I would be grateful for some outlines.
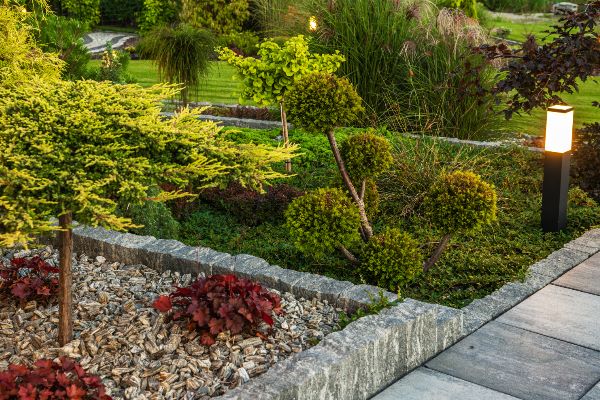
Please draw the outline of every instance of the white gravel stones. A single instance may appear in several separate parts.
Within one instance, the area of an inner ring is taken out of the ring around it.
[[[116,399],[204,399],[222,394],[264,372],[274,364],[314,345],[335,329],[340,310],[323,301],[299,299],[288,293],[281,294],[284,315],[275,317],[275,326],[271,329],[264,323],[259,329],[262,338],[246,334],[233,336],[227,333],[218,334],[216,345],[208,347],[200,344],[197,333],[188,331],[180,324],[166,321],[164,316],[153,309],[150,304],[158,295],[169,293],[173,286],[185,286],[193,280],[192,275],[167,272],[160,273],[140,265],[125,265],[118,263],[107,263],[104,257],[89,258],[83,254],[75,260],[73,271],[74,315],[74,340],[62,348],[56,347],[58,308],[57,303],[37,304],[33,301],[22,305],[10,298],[0,298],[0,371],[12,362],[29,364],[38,359],[66,355],[77,360],[91,373],[100,375],[110,394]],[[57,254],[50,248],[35,251],[0,252],[0,260],[8,260],[14,256],[27,256],[37,254],[57,265]]]

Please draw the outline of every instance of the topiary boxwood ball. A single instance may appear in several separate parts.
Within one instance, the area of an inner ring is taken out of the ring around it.
[[[394,291],[404,287],[412,281],[423,271],[423,256],[421,252],[417,241],[408,234],[397,229],[388,229],[382,233],[374,236],[365,244],[361,253],[361,267],[363,271],[375,279],[379,286]]]
[[[393,161],[391,146],[387,139],[370,131],[351,136],[343,142],[340,150],[343,159],[351,177],[356,180],[355,184],[367,178],[375,178],[388,169]]]
[[[444,232],[450,234],[458,232],[468,233],[476,230],[483,226],[496,220],[497,196],[494,186],[482,180],[480,176],[471,172],[457,171],[443,176],[437,184],[433,186],[424,200],[423,206],[426,214],[434,225]]]
[[[285,213],[286,225],[294,244],[301,252],[312,255],[318,258],[334,252],[340,245],[348,246],[360,239],[359,233],[360,219],[357,207],[341,189],[318,189],[292,201]]]
[[[289,118],[293,123],[312,132],[326,133],[336,127],[349,125],[357,120],[357,115],[363,112],[362,100],[350,82],[345,78],[339,78],[331,74],[316,72],[304,76],[290,89],[286,96],[286,102]]]

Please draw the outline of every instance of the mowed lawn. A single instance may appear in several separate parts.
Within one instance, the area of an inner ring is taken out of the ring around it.
[[[191,91],[192,100],[208,102],[215,104],[237,104],[242,90],[242,82],[238,79],[234,78],[235,69],[224,62],[211,62],[211,67],[208,75],[199,86],[196,91]],[[150,60],[131,60],[127,71],[136,81],[140,85],[146,87],[160,83],[157,66]],[[99,60],[92,60],[90,65],[98,66],[100,62]],[[252,103],[244,101],[243,105]]]

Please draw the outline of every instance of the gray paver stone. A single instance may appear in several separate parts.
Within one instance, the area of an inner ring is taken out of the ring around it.
[[[498,322],[494,321],[487,324],[476,332],[462,340],[427,363],[427,367],[482,386],[526,400],[578,400],[600,376],[600,352],[578,346]]]
[[[426,368],[419,368],[406,376],[373,398],[372,400],[519,400],[514,397],[499,392]]]
[[[600,382],[594,386],[581,400],[600,400]]]

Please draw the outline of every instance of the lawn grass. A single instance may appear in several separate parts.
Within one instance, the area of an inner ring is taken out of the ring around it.
[[[399,135],[387,134],[396,149],[396,176],[390,174],[379,182],[382,197],[381,212],[373,221],[376,232],[388,227],[397,227],[409,232],[421,243],[424,254],[429,255],[442,234],[434,230],[427,219],[419,213],[418,204],[407,214],[404,199],[415,195],[415,186],[412,182],[422,180],[420,188],[428,185],[421,170],[434,171],[433,175],[458,167],[475,171],[494,184],[498,192],[498,221],[477,234],[456,237],[435,268],[406,287],[400,288],[402,295],[426,301],[459,307],[467,304],[473,299],[485,296],[508,282],[523,279],[529,265],[543,258],[592,226],[600,224],[600,207],[576,201],[570,203],[568,228],[564,232],[544,234],[540,228],[542,166],[541,155],[518,148],[489,149],[454,145],[434,138],[410,139]],[[190,245],[202,245],[233,254],[246,253],[261,257],[274,264],[293,269],[320,274],[357,283],[373,283],[336,253],[318,260],[295,249],[283,224],[283,219],[254,226],[248,226],[220,207],[197,201],[189,211],[180,218],[181,226],[179,239]],[[295,129],[290,133],[292,140],[300,145],[303,155],[294,160],[294,175],[282,181],[305,190],[339,185],[340,179],[324,135],[311,135]],[[240,142],[270,143],[275,145],[279,130],[228,130],[230,138]],[[336,135],[340,142],[355,130],[337,130]],[[581,192],[574,191],[577,197],[581,198]],[[356,253],[360,248],[351,248]]]
[[[209,102],[215,104],[236,104],[240,103],[239,99],[242,88],[241,81],[234,79],[235,69],[231,66],[224,62],[216,61],[211,63],[211,67],[208,75],[199,86],[197,90],[192,90],[191,95],[192,101]],[[127,72],[133,77],[136,82],[142,86],[147,87],[161,82],[159,76],[157,67],[152,60],[131,60]],[[90,66],[98,66],[100,62],[99,60],[91,60]],[[251,104],[251,102],[243,101],[242,104]]]
[[[505,28],[510,30],[509,34],[506,38],[513,41],[524,42],[528,36],[532,34],[540,39],[549,36],[543,31],[548,31],[550,27],[558,22],[558,17],[538,18],[534,18],[515,21],[499,17],[493,17],[486,21],[486,27],[491,28]]]

